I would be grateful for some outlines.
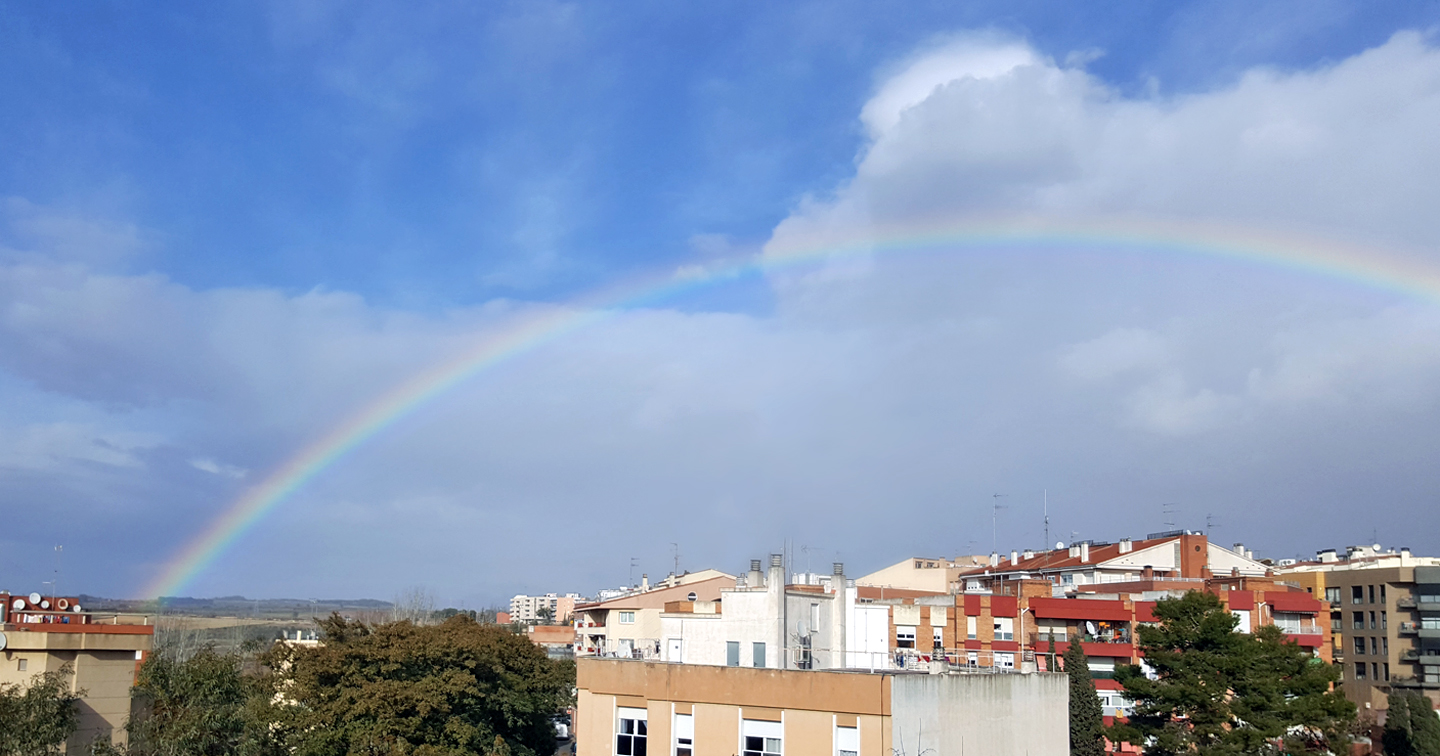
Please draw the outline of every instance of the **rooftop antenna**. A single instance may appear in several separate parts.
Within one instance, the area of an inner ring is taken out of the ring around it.
[[[1174,530],[1176,525],[1175,520],[1175,508],[1178,503],[1172,502],[1162,504],[1162,514],[1165,519],[1162,523],[1167,526],[1167,530]]]
[[[1004,505],[1000,504],[999,499],[1009,496],[1006,494],[997,493],[992,495],[993,502],[992,507],[992,553],[998,553],[998,514],[999,510],[1009,508]]]
[[[57,545],[53,548],[56,554],[55,563],[54,578],[52,582],[52,606],[54,605],[59,594],[58,582],[61,565],[61,558],[63,554],[63,545]]]
[[[1216,518],[1212,513],[1207,513],[1205,518],[1207,539],[1210,534],[1210,531],[1216,526],[1214,522]]]
[[[638,559],[632,556],[630,559],[629,584],[631,588],[635,587],[634,572],[638,564]]]
[[[1042,489],[1044,521],[1044,539],[1041,544],[1047,549],[1050,542],[1049,529],[1050,523],[1048,515],[1048,489]]]
[[[678,580],[680,576],[679,565],[679,560],[680,554],[678,550],[678,543],[675,542],[671,542],[674,559],[674,570],[673,574],[676,580]]]

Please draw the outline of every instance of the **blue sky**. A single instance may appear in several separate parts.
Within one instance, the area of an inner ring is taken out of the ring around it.
[[[0,536],[0,587],[31,589],[60,541],[85,592],[131,595],[247,486],[384,391],[520,318],[638,276],[766,254],[795,234],[859,239],[870,227],[1001,214],[1167,218],[1348,240],[1434,262],[1440,156],[1435,147],[1438,3],[725,3],[441,3],[389,7],[338,2],[168,5],[0,3],[0,442],[0,491],[20,535]],[[736,568],[787,539],[875,567],[909,555],[988,548],[989,494],[1050,492],[1064,531],[1103,540],[1160,529],[1154,501],[1187,501],[1191,526],[1216,513],[1226,533],[1284,557],[1377,537],[1440,553],[1440,539],[1414,534],[1436,476],[1414,452],[1438,442],[1440,325],[1432,302],[1339,281],[1222,263],[1139,259],[1088,249],[1084,254],[910,259],[773,276],[647,308],[478,378],[378,438],[307,487],[192,586],[194,593],[386,595],[423,584],[449,601],[483,605],[520,590],[590,590],[625,578],[632,555],[662,574],[675,540],[693,567]],[[534,511],[565,524],[544,540],[559,557],[532,571],[504,567],[529,551]],[[962,532],[874,528],[877,505],[910,522],[954,511]],[[1349,528],[1322,528],[1370,497],[1397,502],[1392,515]],[[1033,514],[1019,505],[1001,540],[1033,548]],[[1323,512],[1295,530],[1288,512]]]

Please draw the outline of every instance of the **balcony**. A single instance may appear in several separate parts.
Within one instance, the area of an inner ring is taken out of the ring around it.
[[[1415,622],[1406,621],[1399,623],[1398,633],[1401,635],[1416,635],[1419,630],[1419,624]]]
[[[1416,598],[1413,596],[1405,596],[1397,598],[1396,603],[1397,608],[1402,609],[1408,609],[1412,610],[1417,608],[1417,603]]]
[[[1431,678],[1429,679],[1410,677],[1392,677],[1390,684],[1396,688],[1409,688],[1440,689],[1440,677]]]

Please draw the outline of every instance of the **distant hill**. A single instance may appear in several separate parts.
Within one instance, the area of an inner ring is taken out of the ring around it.
[[[115,599],[81,594],[79,601],[86,610],[146,613],[171,613],[198,616],[228,616],[279,619],[291,619],[328,616],[331,612],[388,611],[392,606],[391,602],[372,599],[301,599],[287,598],[253,599],[242,596],[229,596],[209,598],[181,597],[163,597],[158,600]]]

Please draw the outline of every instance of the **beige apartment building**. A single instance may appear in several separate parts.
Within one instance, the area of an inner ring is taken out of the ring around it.
[[[154,628],[144,616],[100,615],[83,612],[74,598],[0,595],[0,647],[4,658],[0,666],[0,683],[24,686],[37,674],[65,671],[71,691],[84,691],[80,701],[78,729],[67,743],[67,753],[83,753],[96,737],[112,737],[117,744],[125,743],[124,725],[131,714],[131,691],[140,664],[152,647]]]
[[[1288,566],[1282,573],[1329,603],[1334,659],[1343,669],[1342,687],[1347,697],[1363,709],[1386,709],[1388,693],[1397,689],[1417,690],[1440,707],[1440,560],[1413,556],[1407,551],[1382,553],[1377,547],[1352,547],[1344,559],[1330,551],[1320,553],[1316,561]]]
[[[720,598],[721,589],[736,586],[735,576],[711,569],[677,576],[672,575],[652,587],[645,578],[640,589],[632,593],[605,601],[580,605],[575,610],[575,655],[621,656],[629,658],[655,658],[660,657],[661,615],[667,603],[679,601],[696,602],[713,602]]]
[[[535,624],[544,623],[548,620],[548,624],[569,624],[573,617],[575,605],[584,600],[577,594],[573,593],[561,595],[553,593],[548,593],[540,596],[516,595],[510,601],[510,621],[525,624]]]
[[[1068,681],[1060,674],[969,674],[772,669],[661,663],[631,660],[586,658],[577,660],[577,756],[637,756],[642,753],[680,756],[888,756],[897,753],[985,754],[991,756],[1068,753]]]

